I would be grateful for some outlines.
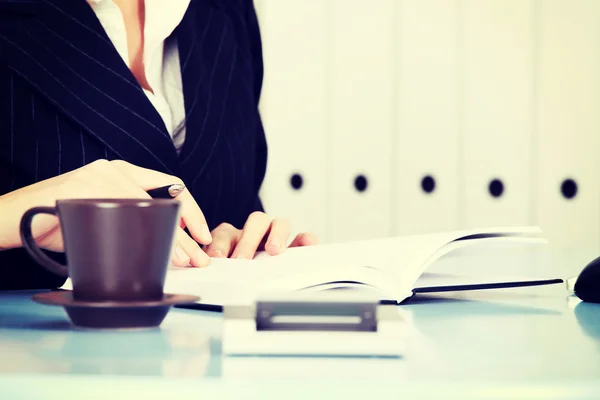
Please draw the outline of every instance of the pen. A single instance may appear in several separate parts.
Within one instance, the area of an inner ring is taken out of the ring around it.
[[[174,198],[182,192],[185,188],[185,186],[180,184],[173,184],[149,190],[147,192],[152,198],[157,199],[163,199]]]

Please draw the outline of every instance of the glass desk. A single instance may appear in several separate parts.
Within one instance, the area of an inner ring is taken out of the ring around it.
[[[191,398],[324,398],[528,398],[600,398],[600,304],[583,303],[568,293],[562,284],[545,287],[449,293],[416,297],[403,306],[412,321],[406,354],[398,359],[363,358],[262,358],[222,357],[220,349],[221,313],[173,308],[159,329],[143,331],[86,331],[73,328],[62,308],[37,304],[31,300],[32,292],[0,292],[0,398],[106,398],[111,394],[143,399],[187,396]],[[481,268],[498,271],[538,273],[540,268],[549,273],[559,273],[565,278],[578,272],[594,255],[588,252],[562,253],[535,250],[512,254],[512,258],[489,252],[458,253],[439,261],[435,267],[441,271],[462,272]]]

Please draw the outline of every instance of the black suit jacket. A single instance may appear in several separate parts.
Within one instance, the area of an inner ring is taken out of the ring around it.
[[[258,193],[265,173],[267,149],[258,107],[263,75],[261,40],[252,0],[192,0],[185,16],[173,35],[177,38],[180,55],[186,113],[186,139],[181,154],[177,153],[162,120],[117,52],[86,0],[0,0],[0,195],[80,167],[97,159],[122,159],[134,164],[181,177],[203,210],[211,228],[226,221],[240,228],[252,211],[263,210]],[[49,273],[34,264],[23,249],[0,252],[0,288],[42,288],[60,286],[64,280]],[[52,254],[55,258],[64,261],[62,254]]]

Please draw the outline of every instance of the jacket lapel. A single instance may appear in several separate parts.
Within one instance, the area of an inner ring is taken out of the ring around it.
[[[180,176],[179,160],[171,139],[160,116],[156,111],[110,41],[102,26],[85,0],[0,0],[7,23],[0,23],[0,62],[6,63],[13,71],[27,81],[42,95],[55,104],[62,112],[84,128],[91,135],[102,142],[118,156],[135,164]],[[14,15],[10,16],[11,4],[16,5]],[[36,14],[31,16],[32,9]]]

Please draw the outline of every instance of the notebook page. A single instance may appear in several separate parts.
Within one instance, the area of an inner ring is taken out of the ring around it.
[[[325,256],[307,265],[301,257],[296,257],[293,251],[276,256],[270,256],[266,253],[260,254],[253,260],[212,259],[210,266],[203,268],[172,268],[168,271],[165,287],[165,292],[191,294],[201,296],[201,303],[221,305],[226,304],[247,304],[258,296],[267,293],[278,293],[302,290],[318,291],[333,288],[324,284],[335,283],[335,287],[354,286],[343,281],[359,282],[369,285],[387,299],[394,299],[399,290],[390,279],[379,271],[368,267],[356,266],[332,262],[328,264],[324,264]]]
[[[241,302],[265,292],[274,291],[292,291],[325,284],[335,283],[339,286],[339,281],[356,281],[368,284],[381,291],[384,298],[402,300],[410,292],[424,262],[441,247],[458,237],[463,233],[444,233],[375,239],[361,241],[292,248],[276,256],[271,256],[264,252],[258,253],[253,260],[212,259],[211,265],[206,268],[175,269],[170,271],[167,279],[166,290],[196,294],[204,297],[202,302],[210,300],[218,304],[230,301]]]
[[[194,294],[202,297],[201,303],[218,305],[247,303],[261,293],[273,291],[290,291],[308,288],[312,290],[320,284],[330,284],[341,285],[340,281],[353,281],[364,282],[381,291],[386,299],[404,299],[428,264],[452,248],[476,242],[472,240],[452,243],[455,239],[478,233],[536,234],[540,232],[538,228],[498,228],[484,230],[449,232],[377,239],[294,248],[290,248],[280,255],[271,256],[263,252],[257,254],[253,260],[225,259],[212,259],[210,266],[203,268],[169,268],[164,292]],[[64,288],[70,288],[68,280]]]
[[[516,242],[526,244],[544,244],[548,242],[544,239],[536,236],[531,237],[516,235],[517,236],[495,237],[488,237],[476,238],[465,240],[456,240],[439,247],[437,250],[429,254],[426,253],[422,254],[420,258],[415,257],[415,264],[405,270],[406,275],[404,276],[406,280],[414,284],[432,263],[446,254],[463,247],[476,245],[491,241],[495,242],[504,241]]]

